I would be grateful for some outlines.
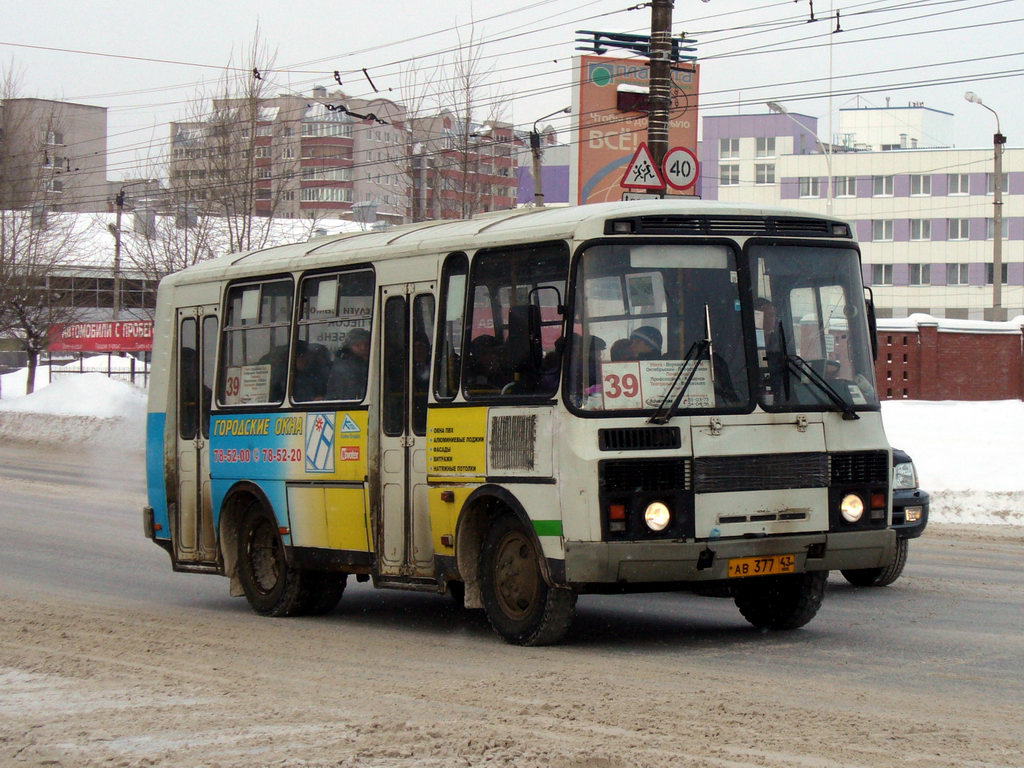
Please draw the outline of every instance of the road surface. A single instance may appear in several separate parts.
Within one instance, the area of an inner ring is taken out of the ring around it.
[[[142,458],[70,448],[53,450],[5,444],[0,456],[0,766],[515,766],[519,768],[633,768],[637,766],[768,768],[1024,766],[1024,530],[973,530],[934,527],[912,544],[907,570],[895,586],[860,590],[833,576],[822,612],[807,628],[789,633],[763,633],[746,625],[730,601],[675,594],[581,598],[576,622],[564,644],[530,650],[504,645],[478,612],[457,608],[444,596],[372,590],[353,581],[336,612],[318,618],[268,619],[253,616],[242,599],[229,598],[225,578],[172,573],[166,554],[141,536]]]

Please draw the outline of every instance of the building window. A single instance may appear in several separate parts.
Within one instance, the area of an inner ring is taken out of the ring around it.
[[[308,187],[301,190],[301,200],[304,202],[352,202],[352,188],[326,187]]]
[[[816,198],[820,197],[819,177],[799,177],[799,195],[803,198]]]
[[[1001,192],[1005,195],[1009,193],[1008,174],[1004,172],[1001,175]],[[993,195],[995,186],[994,181],[995,175],[990,173],[991,174],[987,174],[987,194]]]
[[[756,158],[776,157],[776,141],[775,137],[758,137],[756,140]]]
[[[294,147],[287,147],[282,150],[282,159],[290,160],[295,158],[295,151]]]
[[[64,137],[62,131],[51,131],[43,130],[43,139],[45,144],[52,145],[64,145]]]
[[[255,148],[255,158],[271,158],[271,146],[259,146]]]
[[[969,239],[969,219],[963,218],[958,218],[954,219],[948,219],[948,240],[965,240]]]
[[[913,286],[930,285],[930,264],[910,264],[909,284]]]
[[[719,140],[719,155],[721,159],[738,158],[739,156],[739,138],[724,138]]]
[[[969,281],[968,276],[968,264],[947,263],[946,268],[946,278],[947,285],[967,285]]]
[[[873,264],[871,267],[871,280],[873,285],[892,285],[893,265],[889,264]]]
[[[893,240],[893,220],[872,220],[872,240],[875,242],[884,242]]]
[[[294,135],[294,128],[290,126],[286,126],[282,128],[281,135],[285,137],[290,137]]]
[[[287,201],[295,201],[295,194],[294,190],[288,190],[281,193],[281,199]]]
[[[775,164],[755,164],[755,180],[757,184],[773,184],[775,181]]]
[[[852,176],[836,176],[833,181],[836,197],[856,197],[856,177]]]
[[[994,219],[989,217],[986,221],[986,239],[994,239],[995,233]],[[1009,239],[1009,219],[1004,217],[1001,221],[1001,239],[1005,240]]]
[[[930,219],[910,219],[911,240],[931,240],[930,229]]]
[[[52,179],[47,182],[46,188],[48,192],[61,194],[64,190],[64,185],[62,180],[58,179]]]
[[[267,137],[272,135],[272,125],[258,125],[256,131],[256,135],[259,136]]]
[[[914,174],[910,176],[910,191],[912,196],[931,196],[931,175]]]
[[[268,179],[272,178],[272,172],[270,167],[261,167],[256,169],[256,179]]]
[[[965,195],[969,194],[969,174],[947,174],[948,184],[948,195]]]
[[[881,176],[873,176],[873,196],[877,197],[882,196],[893,196],[893,175],[883,175]]]
[[[303,122],[301,128],[301,135],[307,137],[337,137],[352,138],[352,125],[349,123],[325,122]]]
[[[719,165],[720,186],[735,186],[739,185],[739,165]]]
[[[986,285],[993,285],[994,271],[994,263],[986,263]],[[1007,264],[1003,263],[1001,266],[1001,284],[1006,284],[1008,276]]]

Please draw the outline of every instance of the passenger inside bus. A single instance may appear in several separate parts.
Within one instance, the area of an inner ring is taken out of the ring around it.
[[[356,328],[349,331],[335,361],[332,366],[325,387],[327,400],[361,400],[365,393],[369,364],[370,332],[361,328]]]
[[[300,340],[296,342],[295,367],[292,396],[293,400],[303,402],[323,400],[325,395],[330,366],[329,361],[329,353],[326,347],[320,344],[313,344]]]
[[[662,346],[663,340],[661,332],[653,326],[647,325],[636,328],[630,335],[629,339],[631,347],[632,360],[658,360],[662,358]]]
[[[502,359],[503,346],[493,335],[485,334],[477,337],[471,341],[467,362],[466,383],[468,391],[480,393],[499,391],[509,382],[510,377],[504,374]]]

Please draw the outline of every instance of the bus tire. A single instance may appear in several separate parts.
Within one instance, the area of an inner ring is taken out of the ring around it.
[[[347,574],[330,572],[307,572],[302,576],[308,584],[304,585],[307,596],[305,604],[301,608],[299,612],[304,615],[317,616],[327,614],[335,609],[342,597],[347,583]]]
[[[849,569],[840,571],[844,578],[852,585],[863,587],[881,587],[890,585],[898,579],[903,571],[907,560],[909,548],[909,540],[900,537],[897,541],[896,554],[894,560],[887,566],[882,568],[860,569]]]
[[[572,622],[577,594],[571,589],[553,587],[547,584],[541,571],[540,557],[535,540],[514,515],[505,514],[496,518],[489,527],[480,554],[479,577],[485,612],[493,630],[509,644],[536,646],[555,643],[563,638]]]
[[[761,629],[790,630],[804,626],[816,615],[823,600],[828,571],[802,573],[752,578],[736,585],[734,599],[739,611],[748,622]]]
[[[276,521],[271,513],[258,501],[254,501],[242,516],[239,530],[237,558],[239,577],[247,600],[253,611],[260,615],[274,617],[294,616],[303,613],[310,605],[310,574],[290,567],[285,560],[284,549]]]

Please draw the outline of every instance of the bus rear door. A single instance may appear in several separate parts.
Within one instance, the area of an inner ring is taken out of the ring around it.
[[[176,452],[177,502],[173,533],[175,560],[197,564],[214,564],[217,559],[216,533],[213,526],[210,479],[209,453],[210,406],[214,382],[216,349],[218,330],[218,306],[179,307],[177,317],[178,342],[177,347],[177,419]]]
[[[435,303],[433,282],[382,287],[383,327],[380,361],[380,453],[378,465],[380,476],[380,512],[378,530],[379,571],[383,575],[417,577],[434,577],[434,565],[426,482],[426,422],[429,369]]]

